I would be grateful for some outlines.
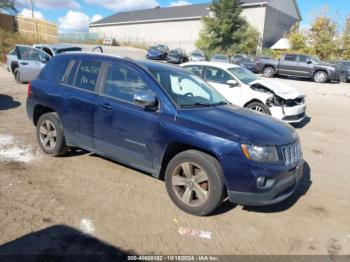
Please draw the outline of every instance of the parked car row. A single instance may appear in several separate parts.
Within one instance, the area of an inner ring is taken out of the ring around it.
[[[304,162],[299,138],[293,127],[270,116],[232,105],[226,98],[240,105],[249,97],[259,97],[263,102],[254,106],[266,108],[282,118],[305,108],[303,96],[294,89],[267,83],[259,79],[253,74],[241,67],[224,63],[194,62],[182,65],[184,68],[148,61],[136,61],[113,56],[79,52],[56,55],[46,65],[35,80],[28,85],[27,112],[28,116],[36,127],[38,144],[45,153],[52,156],[60,156],[72,148],[81,148],[120,162],[164,180],[170,199],[183,211],[196,215],[208,215],[219,207],[226,197],[233,203],[245,205],[268,205],[280,202],[291,196],[297,189],[303,175]],[[206,82],[213,84],[214,88]]]

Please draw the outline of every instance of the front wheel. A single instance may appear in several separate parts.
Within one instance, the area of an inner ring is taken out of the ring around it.
[[[224,185],[222,170],[218,161],[213,157],[200,151],[192,150],[188,150],[177,155],[170,161],[166,169],[165,176],[165,182],[167,191],[174,204],[184,211],[191,214],[199,216],[204,216],[213,212],[218,206],[222,204],[225,186]]]
[[[313,78],[314,82],[319,83],[326,83],[328,80],[328,74],[326,72],[322,71],[319,71],[315,73]]]
[[[251,110],[257,112],[269,115],[271,114],[268,108],[263,103],[257,102],[253,102],[249,104],[246,107],[246,108]]]
[[[64,133],[62,125],[57,113],[48,113],[41,116],[38,121],[37,126],[37,138],[39,145],[43,151],[47,154],[55,157],[62,155],[67,152],[68,147],[66,145]]]

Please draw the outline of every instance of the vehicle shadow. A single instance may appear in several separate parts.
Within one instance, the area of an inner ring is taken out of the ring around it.
[[[135,254],[133,251],[124,251],[118,248],[108,244],[91,236],[87,235],[80,231],[65,225],[55,225],[45,229],[26,235],[0,246],[0,261],[7,261],[45,262],[52,261],[101,261],[105,262],[110,261],[123,261],[127,259],[127,256]]]
[[[299,129],[303,128],[309,124],[311,122],[312,118],[307,116],[306,118],[305,116],[305,119],[299,123],[293,123],[291,124],[294,128]]]
[[[19,107],[22,104],[19,102],[14,100],[11,96],[0,94],[0,110],[7,110]]]
[[[308,163],[306,162],[305,161],[303,177],[300,183],[298,188],[293,195],[284,201],[270,206],[257,206],[259,207],[245,206],[243,210],[262,213],[273,213],[282,212],[289,209],[303,196],[307,193],[310,188],[312,184],[311,175],[311,169]]]

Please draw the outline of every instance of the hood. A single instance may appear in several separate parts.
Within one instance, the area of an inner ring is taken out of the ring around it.
[[[242,144],[265,145],[274,145],[279,146],[289,144],[299,139],[293,127],[269,116],[238,107],[228,105],[209,108],[185,110],[180,110],[180,118],[192,122],[191,124],[198,130],[204,132],[208,132],[212,134],[231,141]]]
[[[318,62],[316,62],[315,65],[320,67],[331,68],[335,68],[335,66],[333,64],[322,61]]]
[[[249,85],[252,86],[258,84],[259,84],[265,87],[270,90],[278,96],[282,98],[287,100],[291,99],[295,99],[299,97],[303,96],[296,88],[274,80],[272,79],[262,79],[253,82]]]

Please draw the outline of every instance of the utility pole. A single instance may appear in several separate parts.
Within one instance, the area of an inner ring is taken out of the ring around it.
[[[38,38],[38,32],[37,21],[34,16],[34,10],[35,4],[35,0],[30,0],[31,4],[32,16],[33,21],[35,24],[35,36],[37,40]]]

